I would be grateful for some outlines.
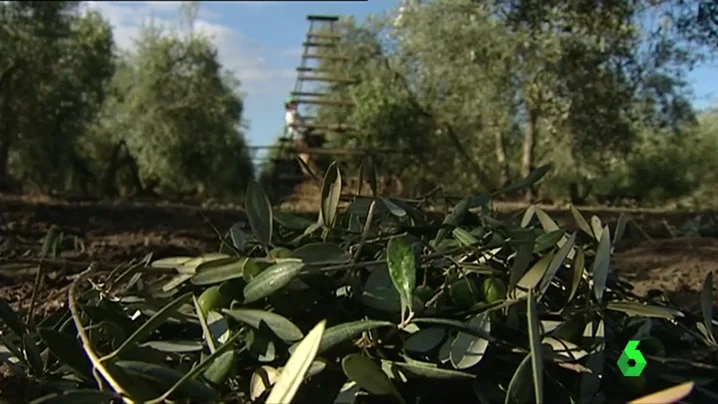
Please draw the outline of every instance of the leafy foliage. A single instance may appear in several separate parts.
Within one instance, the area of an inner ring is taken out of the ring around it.
[[[704,54],[715,54],[714,50],[697,50],[664,17],[686,18],[695,11],[684,2],[624,1],[601,4],[522,1],[433,0],[409,3],[397,10],[359,22],[349,18],[343,23],[341,52],[350,58],[349,67],[341,71],[359,80],[351,86],[323,86],[330,96],[354,101],[352,111],[329,107],[318,107],[316,113],[319,122],[347,122],[358,129],[349,133],[327,135],[329,143],[338,147],[392,149],[408,153],[374,156],[383,173],[400,175],[405,188],[417,197],[440,187],[450,194],[468,189],[477,192],[495,190],[551,161],[556,168],[542,187],[529,193],[551,200],[569,199],[576,204],[630,200],[651,205],[680,200],[697,192],[699,177],[712,171],[692,155],[691,134],[696,129],[696,113],[690,105],[686,74]],[[323,60],[320,67],[330,70],[338,67],[336,60]],[[670,164],[681,166],[667,174],[660,169]],[[356,168],[358,161],[342,161],[344,166]],[[431,161],[432,169],[426,169],[425,161]],[[650,181],[641,181],[650,172]]]
[[[247,195],[253,207],[252,232],[239,237],[237,225],[221,241],[220,251],[197,257],[142,258],[117,267],[99,281],[92,266],[75,279],[68,294],[69,306],[34,325],[22,321],[5,302],[0,301],[0,314],[8,332],[1,335],[2,361],[27,373],[35,387],[27,390],[25,402],[90,401],[123,396],[124,401],[158,403],[166,400],[201,402],[355,402],[360,395],[384,396],[399,403],[440,400],[450,387],[454,400],[488,402],[592,402],[597,398],[623,402],[671,387],[650,400],[704,402],[717,395],[712,276],[705,280],[701,315],[677,308],[661,297],[639,298],[631,293],[631,286],[611,274],[611,255],[623,236],[625,217],[613,228],[595,216],[589,221],[575,208],[570,209],[578,231],[568,232],[534,204],[513,220],[497,220],[487,208],[491,198],[470,197],[459,202],[440,224],[432,222],[415,201],[354,196],[347,205],[337,207],[334,192],[323,192],[322,217],[335,217],[329,223],[306,221],[281,212],[265,213],[262,187],[253,182]],[[639,378],[624,378],[614,364],[628,340],[638,340],[649,365]],[[532,187],[548,170],[541,169],[509,188]],[[326,177],[323,189],[332,189],[340,171]],[[399,208],[401,229],[383,223],[396,220]],[[438,238],[438,228],[447,230]]]
[[[191,30],[186,34],[164,31],[152,24],[144,26],[131,53],[124,53],[115,47],[111,26],[96,11],[89,11],[78,2],[63,1],[48,3],[10,1],[0,3],[0,18],[3,22],[0,39],[0,179],[7,188],[38,187],[41,191],[115,197],[119,194],[140,194],[225,196],[240,194],[255,174],[242,133],[244,105],[237,80],[222,67],[210,38]]]

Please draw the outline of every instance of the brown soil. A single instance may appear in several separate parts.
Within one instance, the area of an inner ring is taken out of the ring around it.
[[[117,202],[71,203],[53,200],[0,196],[0,296],[22,312],[29,306],[36,263],[26,263],[37,256],[41,246],[41,239],[53,223],[63,229],[66,234],[73,233],[84,243],[84,249],[75,247],[72,237],[68,237],[61,257],[72,261],[116,263],[142,257],[152,251],[154,258],[179,255],[191,255],[218,250],[217,236],[205,217],[223,232],[235,222],[243,222],[243,212],[239,206],[209,209],[205,207],[164,203]],[[626,233],[626,241],[617,247],[614,268],[618,274],[635,285],[637,294],[643,294],[653,288],[661,289],[672,293],[677,301],[696,307],[699,291],[706,273],[718,270],[718,238],[677,238],[671,229],[681,225],[693,217],[696,213],[658,212],[631,212],[638,226],[629,226]],[[65,301],[69,275],[78,269],[54,268],[46,276],[38,299],[38,317],[63,305]],[[318,207],[317,188],[305,186],[302,190],[312,202],[308,205],[294,200],[295,210],[308,211],[311,206]],[[586,217],[596,214],[613,228],[620,211],[609,209],[594,212],[586,208]],[[545,207],[558,222],[567,222],[569,217],[564,211]],[[505,204],[498,209],[506,214],[519,212],[520,206]]]

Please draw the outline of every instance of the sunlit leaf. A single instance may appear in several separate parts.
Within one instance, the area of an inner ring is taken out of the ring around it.
[[[394,237],[389,240],[387,247],[387,264],[390,276],[394,286],[399,294],[401,301],[401,311],[402,319],[405,319],[405,313],[412,311],[413,294],[416,284],[416,272],[418,264],[417,257],[412,244],[408,237]]]
[[[243,267],[250,258],[242,257],[232,257],[228,258],[210,261],[200,264],[196,269],[195,274],[191,277],[191,282],[196,285],[206,285],[220,283],[226,280],[242,277],[243,273]]]
[[[489,345],[489,341],[471,334],[459,332],[451,346],[450,357],[452,365],[457,369],[461,370],[470,368],[477,364],[482,360]],[[472,318],[467,325],[489,335],[491,329],[491,320],[487,313],[480,313]]]
[[[593,237],[594,235],[590,225],[585,218],[575,206],[570,205],[569,209],[574,221],[579,229],[589,236]]]
[[[714,303],[713,294],[713,275],[711,271],[708,271],[704,280],[701,295],[701,304],[704,323],[709,338],[712,342],[716,343],[715,337],[712,331],[713,329],[713,301]]]
[[[340,171],[336,162],[332,162],[325,174],[324,180],[321,193],[321,209],[320,211],[323,222],[323,224],[329,227],[333,227],[341,195],[342,181]]]
[[[629,404],[671,404],[679,402],[690,394],[694,388],[695,382],[690,381],[656,392],[630,401]]]
[[[299,388],[317,353],[325,327],[326,321],[323,320],[318,323],[307,335],[301,342],[284,367],[267,400],[268,403],[290,403]]]
[[[248,282],[243,291],[245,303],[250,303],[269,296],[283,287],[289,284],[299,273],[304,268],[304,263],[296,259],[286,259],[269,267],[261,272]]]
[[[528,309],[527,314],[531,360],[531,366],[533,374],[535,401],[536,404],[542,404],[544,397],[544,387],[543,383],[544,377],[542,347],[541,343],[540,326],[535,297],[531,289],[528,295]]]
[[[606,285],[610,264],[611,247],[610,242],[610,232],[608,226],[605,226],[602,230],[600,239],[592,267],[592,273],[594,289],[594,294],[597,300],[601,301],[606,288]]]
[[[261,323],[265,323],[274,334],[281,339],[291,342],[301,340],[304,336],[300,329],[296,325],[286,318],[278,314],[261,310],[249,309],[224,309],[222,312],[241,322],[249,325],[258,330]]]

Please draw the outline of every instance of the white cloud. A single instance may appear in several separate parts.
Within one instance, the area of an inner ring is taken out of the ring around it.
[[[224,67],[232,71],[241,80],[243,90],[250,94],[257,92],[263,93],[280,91],[285,88],[287,81],[295,79],[296,73],[293,69],[276,68],[270,65],[262,55],[266,52],[277,52],[277,50],[269,49],[251,41],[234,28],[214,22],[215,16],[200,7],[198,17],[195,23],[195,31],[207,34],[218,49],[220,60]],[[122,49],[132,49],[136,37],[142,24],[152,19],[155,24],[164,27],[177,27],[180,1],[165,2],[153,1],[125,3],[97,1],[86,2],[89,7],[98,11],[112,24],[116,43]]]

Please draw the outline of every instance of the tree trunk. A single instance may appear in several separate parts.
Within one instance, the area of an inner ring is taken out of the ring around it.
[[[505,186],[509,183],[510,179],[510,174],[505,142],[504,136],[504,132],[500,128],[496,128],[495,133],[495,151],[498,165],[499,169],[499,182],[500,186]]]
[[[529,175],[533,169],[534,165],[536,139],[538,135],[538,113],[533,109],[529,109],[529,121],[524,136],[522,148],[521,171],[522,177],[525,177]],[[530,187],[525,191],[524,198],[525,201],[531,203],[535,197],[535,191],[534,187]]]
[[[9,161],[10,141],[6,140],[4,141],[0,141],[0,189],[5,189],[10,186],[10,182],[8,165]]]
[[[9,162],[10,140],[14,124],[8,121],[15,119],[11,118],[9,97],[10,91],[10,80],[16,68],[16,64],[12,64],[8,69],[0,73],[0,107],[2,107],[0,111],[0,122],[2,122],[2,127],[0,127],[0,190],[9,187],[10,182],[8,166]]]

